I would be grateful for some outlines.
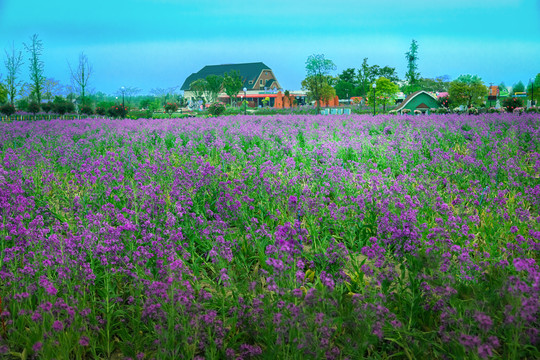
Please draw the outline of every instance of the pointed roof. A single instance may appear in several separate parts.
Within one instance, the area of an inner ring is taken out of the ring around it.
[[[267,65],[262,62],[256,62],[252,63],[229,64],[215,65],[208,65],[202,68],[199,72],[191,74],[184,82],[180,90],[189,90],[190,84],[194,81],[203,78],[205,78],[209,75],[215,75],[224,76],[225,74],[235,70],[238,71],[243,80],[243,87],[251,89],[256,85],[255,82],[263,70],[272,70]],[[248,83],[252,80],[252,84]]]
[[[394,110],[399,111],[404,107],[413,99],[419,95],[423,93],[431,97],[435,100],[438,100],[433,95],[426,91],[422,90],[418,91],[417,91],[408,95],[404,101]]]

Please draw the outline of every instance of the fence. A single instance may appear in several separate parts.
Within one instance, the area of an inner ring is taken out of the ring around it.
[[[48,120],[48,121],[57,119],[64,120],[72,120],[89,119],[87,118],[96,119],[109,119],[109,117],[98,115],[66,115],[44,114],[37,114],[35,115],[28,114],[24,115],[0,116],[1,122],[26,121],[31,121]]]

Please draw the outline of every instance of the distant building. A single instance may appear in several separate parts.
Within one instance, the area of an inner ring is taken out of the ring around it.
[[[218,75],[224,77],[226,73],[230,73],[233,71],[237,71],[243,80],[243,89],[245,87],[250,94],[255,91],[258,92],[262,91],[277,92],[281,87],[271,68],[262,62],[257,62],[253,63],[228,64],[218,65],[209,65],[205,66],[196,73],[192,73],[184,82],[181,88],[184,92],[184,97],[190,99],[194,97],[194,94],[189,90],[190,84],[199,79],[203,79],[210,75]],[[220,95],[220,99],[224,96]]]
[[[428,112],[432,108],[436,109],[440,108],[436,97],[430,93],[423,91],[418,91],[408,95],[406,99],[395,109],[397,112],[402,113],[404,109],[409,109],[412,113],[414,110],[418,110],[422,112]]]

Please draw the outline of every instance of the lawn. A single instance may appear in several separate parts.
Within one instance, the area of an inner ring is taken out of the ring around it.
[[[142,120],[64,120],[0,123],[0,357],[11,359],[385,359],[540,358],[540,177],[540,115],[487,114],[478,116],[456,115],[393,116],[341,115],[325,116],[291,115]]]

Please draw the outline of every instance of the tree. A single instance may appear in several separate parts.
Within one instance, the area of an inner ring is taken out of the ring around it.
[[[218,75],[215,75],[211,74],[206,77],[207,89],[207,93],[209,97],[209,101],[212,103],[216,101],[218,98],[220,92],[221,92],[223,85],[223,77]]]
[[[242,89],[243,81],[238,71],[234,70],[229,73],[225,73],[225,76],[223,80],[223,86],[225,93],[229,96],[231,105],[233,100],[238,94]]]
[[[194,81],[190,84],[190,90],[194,93],[196,101],[197,100],[202,100],[204,103],[206,96],[207,86],[207,82],[206,80],[201,78]]]
[[[18,91],[22,84],[22,82],[18,81],[18,77],[23,61],[22,52],[15,50],[14,46],[13,46],[10,54],[5,49],[6,58],[4,63],[7,71],[6,84],[10,105],[14,105],[14,100],[17,95]]]
[[[535,78],[534,81],[529,82],[528,86],[527,87],[527,93],[530,99],[535,101],[535,105],[536,103],[537,105],[540,100],[540,73],[538,73]]]
[[[1,82],[0,83],[0,104],[3,104],[7,101],[8,97],[8,91],[6,86]]]
[[[399,87],[394,83],[388,79],[383,77],[379,77],[374,83],[376,84],[375,93],[375,98],[377,103],[383,105],[383,111],[385,111],[387,105],[391,105],[395,103],[395,99],[399,91]],[[373,95],[369,101],[372,106],[373,104]]]
[[[475,75],[461,75],[456,80],[451,82],[449,88],[449,99],[453,105],[465,105],[468,107],[475,105],[480,106],[484,101],[484,97],[488,94],[488,90],[481,79],[481,78]]]
[[[356,91],[356,88],[354,84],[350,82],[342,81],[344,80],[339,80],[337,84],[335,86],[335,91],[337,95],[340,99],[347,99],[355,95]]]
[[[93,68],[84,52],[79,53],[79,61],[76,69],[74,70],[69,63],[71,78],[72,85],[75,91],[80,95],[82,104],[85,104],[87,100],[86,97],[86,90],[89,84],[89,79],[93,72]]]
[[[395,69],[395,68],[387,66],[382,67],[384,68],[379,68],[376,75],[380,77],[383,77],[395,83],[399,81],[399,78]]]
[[[328,83],[328,77],[331,71],[336,70],[336,65],[330,60],[325,58],[324,54],[318,54],[316,55],[310,55],[306,62],[306,77],[302,84],[303,89],[307,90],[309,96],[317,101],[317,113],[320,113],[320,105],[325,87]]]
[[[45,78],[43,74],[44,70],[44,66],[43,62],[41,58],[43,47],[41,40],[38,39],[38,35],[34,34],[31,39],[31,44],[24,44],[25,49],[30,54],[29,60],[30,62],[29,67],[31,84],[31,96],[35,98],[40,105],[42,96],[42,91],[45,80]]]
[[[512,86],[512,91],[514,94],[518,92],[525,92],[525,86],[522,81],[520,81]]]
[[[448,81],[444,81],[442,77],[438,77],[434,79],[428,78],[421,78],[419,79],[417,85],[418,83],[419,90],[423,90],[431,92],[444,92],[448,91],[449,82]]]
[[[417,63],[418,59],[418,45],[417,41],[413,39],[410,47],[409,51],[405,53],[407,61],[407,71],[405,75],[405,79],[406,79],[408,83],[407,92],[412,92],[416,91],[417,83],[420,77],[420,73],[417,71],[418,69]]]
[[[349,68],[345,70],[338,76],[340,81],[353,84],[356,82],[355,73],[355,69],[353,68]]]

